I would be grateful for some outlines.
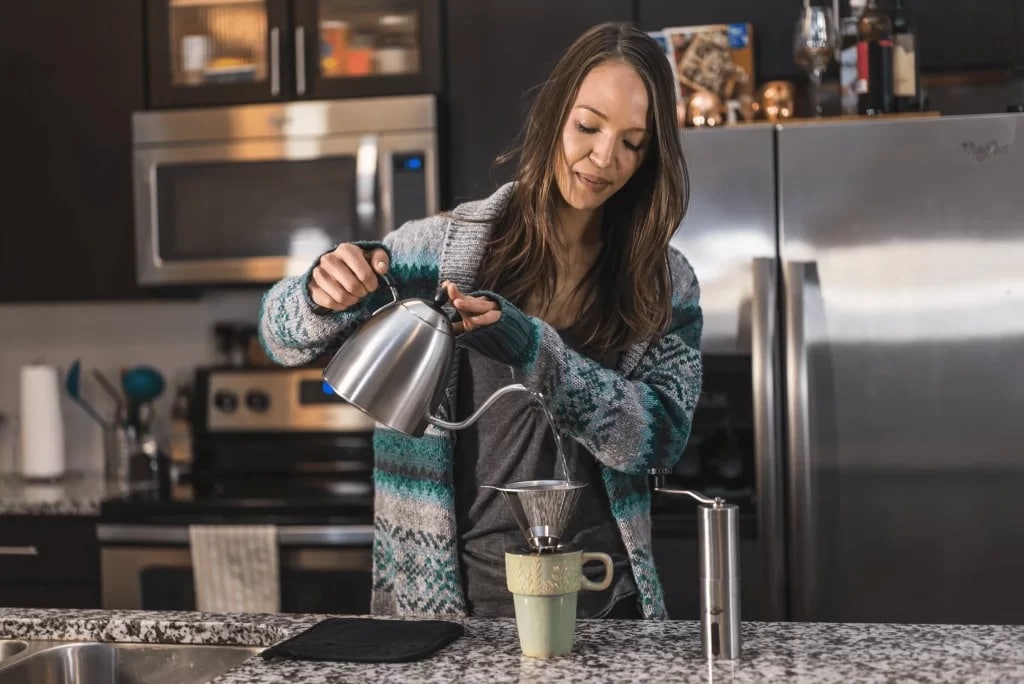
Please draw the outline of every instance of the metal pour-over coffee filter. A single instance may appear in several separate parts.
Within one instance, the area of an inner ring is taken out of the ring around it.
[[[582,488],[586,486],[586,482],[562,480],[531,480],[497,485],[482,485],[501,492],[530,547],[539,551],[551,551],[556,549],[580,495]]]

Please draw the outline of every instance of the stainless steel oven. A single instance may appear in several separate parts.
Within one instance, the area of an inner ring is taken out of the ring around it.
[[[372,562],[372,525],[281,525],[277,527],[279,550],[281,611],[295,613],[322,612],[365,614],[369,612]],[[101,550],[101,576],[102,606],[106,609],[190,610],[196,609],[188,525],[177,525],[100,523],[96,528]]]
[[[185,611],[196,608],[190,534],[190,525],[274,525],[277,531],[281,611],[365,614],[370,608],[373,530],[372,421],[325,387],[318,368],[213,368],[196,369],[192,411],[193,461],[186,477],[162,487],[141,489],[102,501],[97,528],[100,551],[103,607]]]
[[[435,213],[438,208],[438,177],[436,103],[433,94],[324,101],[309,101],[170,111],[137,112],[133,117],[133,150],[136,252],[139,283],[148,285],[266,283],[307,270],[315,257],[341,242],[376,239],[406,221]]]

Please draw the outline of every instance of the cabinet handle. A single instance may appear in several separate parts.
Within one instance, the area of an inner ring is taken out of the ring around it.
[[[295,30],[295,53],[296,75],[296,90],[297,94],[301,95],[305,94],[306,84],[305,51],[304,27],[298,26]]]
[[[0,546],[0,556],[38,556],[39,554],[37,547],[30,545],[26,545],[24,546]]]
[[[279,55],[280,45],[279,27],[273,27],[270,32],[270,45],[271,59],[270,63],[271,75],[271,94],[276,97],[280,92],[280,59]]]

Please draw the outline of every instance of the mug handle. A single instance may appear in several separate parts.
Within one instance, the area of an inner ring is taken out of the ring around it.
[[[589,561],[600,561],[604,566],[605,570],[605,574],[602,580],[598,581],[589,580],[584,574],[581,579],[581,589],[599,591],[606,589],[609,587],[613,578],[613,563],[612,559],[608,554],[600,552],[583,552],[581,556],[581,566]]]

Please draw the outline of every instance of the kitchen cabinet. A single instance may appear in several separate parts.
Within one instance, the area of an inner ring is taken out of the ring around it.
[[[4,2],[0,9],[0,128],[4,133],[3,161],[7,171],[0,189],[0,301],[123,299],[146,294],[136,285],[133,237],[130,113],[144,106],[142,19],[141,3],[100,0],[83,3],[66,0],[35,0],[31,2]]]
[[[98,608],[100,604],[99,555],[95,518],[87,516],[5,516],[0,516],[0,605],[12,607],[63,608]]]
[[[966,3],[961,0],[905,0],[905,7],[917,23],[920,47],[921,68],[925,71],[936,71],[993,67],[997,68],[1008,67],[1018,62],[1020,46],[1023,38],[1017,15],[1022,5],[1021,0],[987,0],[983,3]]]
[[[530,91],[546,77],[558,58],[577,36],[591,26],[603,21],[632,19],[632,0],[528,0],[512,3],[501,0],[448,0],[445,26],[447,91],[443,100],[443,154],[447,161],[443,204],[447,208],[459,202],[483,196],[498,184],[511,178],[511,167],[493,168],[493,159],[515,142],[531,100]]]
[[[380,96],[436,93],[440,88],[440,32],[441,0],[146,0],[146,27],[149,73],[149,107],[160,108],[241,104],[306,99]]]
[[[1016,35],[1017,52],[1015,64],[1016,68],[1019,72],[1024,72],[1024,0],[1016,0],[1016,11],[1015,15]]]

